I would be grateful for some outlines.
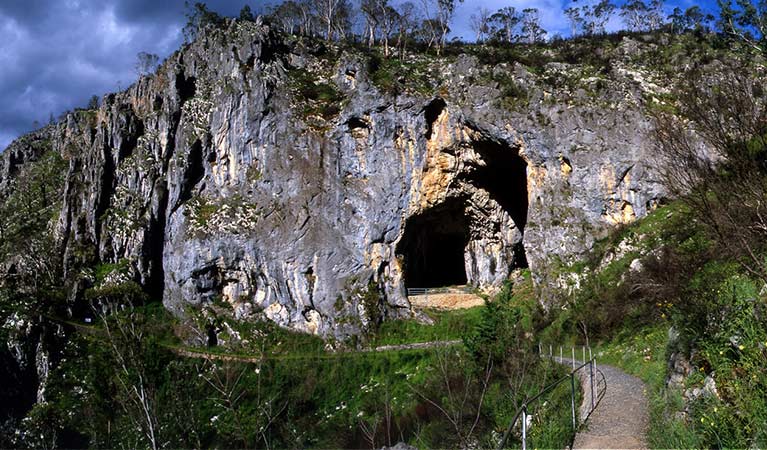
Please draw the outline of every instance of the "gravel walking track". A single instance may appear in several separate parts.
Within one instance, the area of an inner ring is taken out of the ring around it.
[[[605,395],[576,437],[573,445],[573,449],[635,449],[648,448],[646,437],[649,420],[649,408],[646,385],[638,378],[611,366],[601,365],[597,368],[604,374],[607,387]],[[588,371],[579,371],[584,392],[582,409],[587,411],[591,401],[587,375]],[[566,365],[570,363],[569,359],[565,361]]]

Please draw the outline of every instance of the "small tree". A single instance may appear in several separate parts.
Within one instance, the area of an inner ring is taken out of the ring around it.
[[[648,10],[646,21],[646,28],[648,31],[657,30],[661,28],[664,24],[664,18],[665,16],[663,12],[664,4],[664,0],[651,0]]]
[[[745,0],[736,0],[736,6],[733,5],[731,0],[719,0],[718,3],[720,10],[718,27],[726,34],[735,39],[743,42],[755,49],[764,52],[767,48],[767,2],[762,1],[756,2]]]
[[[485,396],[490,385],[491,376],[493,372],[493,362],[490,357],[476,366],[465,360],[461,361],[463,355],[448,347],[438,349],[434,352],[435,364],[435,377],[432,384],[425,389],[409,386],[414,393],[441,413],[448,422],[453,433],[452,440],[447,447],[471,448],[476,446],[475,434],[481,421]]]
[[[399,5],[397,9],[397,15],[396,28],[397,40],[396,45],[399,52],[400,59],[404,58],[408,40],[416,30],[420,19],[419,18],[415,5],[410,0]]]
[[[145,325],[144,316],[135,312],[134,305],[145,301],[141,288],[132,281],[123,285],[110,287],[90,292],[94,312],[100,317],[104,332],[106,344],[114,366],[114,379],[118,394],[117,401],[134,428],[142,434],[147,446],[155,450],[163,446],[161,435],[162,431],[156,385],[157,378],[158,361],[151,361],[149,356],[157,352],[156,343],[150,336]]]
[[[239,20],[244,21],[254,21],[255,17],[249,5],[245,4],[242,8],[239,14]]]
[[[94,110],[99,108],[99,98],[97,95],[93,95],[89,100],[87,107],[90,110]]]
[[[427,35],[429,36],[428,42],[430,47],[434,45],[439,55],[446,45],[447,37],[450,31],[450,26],[453,20],[457,3],[462,3],[463,0],[433,0],[422,0],[422,6],[426,19],[423,23],[424,29],[428,31]]]
[[[159,62],[159,57],[155,54],[144,52],[143,51],[137,54],[137,61],[134,68],[138,76],[146,75],[152,73],[156,68]]]
[[[379,23],[378,6],[379,0],[362,0],[360,4],[360,9],[365,19],[365,33],[367,40],[368,47],[371,47],[375,45],[376,36]]]
[[[709,25],[714,19],[711,14],[707,14],[698,6],[696,5],[689,8],[683,12],[680,7],[675,7],[671,14],[667,17],[672,33],[682,33],[686,31],[704,31],[709,29]]]
[[[540,23],[539,10],[536,8],[527,8],[523,10],[522,23],[522,27],[523,39],[528,43],[532,44],[544,41],[546,30],[541,27]]]
[[[484,42],[490,31],[490,11],[482,6],[476,14],[472,14],[470,17],[470,27],[475,33],[475,39],[478,44]]]
[[[613,14],[616,8],[609,0],[601,0],[590,9],[590,15],[591,30],[592,34],[604,34],[606,31],[606,26]]]
[[[226,20],[216,13],[208,9],[207,5],[201,2],[197,2],[193,5],[187,0],[185,0],[185,5],[187,22],[182,30],[186,42],[190,43],[194,41],[201,30],[208,26],[221,26]]]
[[[384,47],[384,55],[388,57],[390,54],[390,44],[389,46],[390,39],[396,28],[400,20],[399,13],[394,7],[390,6],[386,0],[382,0],[379,4],[380,14],[381,19],[380,22],[381,36]]]
[[[324,29],[323,33],[326,41],[332,41],[336,32],[339,28],[339,21],[344,19],[347,15],[344,9],[348,4],[343,0],[311,0],[312,9],[318,18]]]
[[[514,7],[504,7],[495,12],[490,18],[491,28],[491,32],[495,35],[498,40],[508,43],[512,43],[516,38],[516,30],[521,20],[521,16],[519,15]]]
[[[565,15],[567,16],[570,23],[571,37],[575,37],[579,34],[583,27],[584,19],[581,15],[581,8],[572,6],[564,10]]]
[[[646,18],[650,10],[643,0],[630,0],[620,7],[620,15],[622,18],[627,29],[631,31],[639,31],[643,30],[647,22]]]
[[[688,121],[684,122],[669,114],[657,114],[657,144],[664,158],[666,186],[687,204],[707,230],[717,249],[727,253],[753,275],[767,280],[767,265],[763,257],[767,240],[767,114],[764,75],[745,63],[723,68],[712,76],[694,72],[684,77],[684,85],[679,88],[679,100],[681,112]],[[700,140],[690,130],[695,129],[709,145],[708,153],[701,150]]]
[[[601,0],[597,3],[593,5],[589,4],[578,7],[574,5],[577,0],[573,0],[573,5],[566,9],[565,13],[570,21],[571,25],[571,35],[576,36],[579,32],[585,35],[591,35],[604,33],[606,25],[615,10],[615,6],[608,0]]]
[[[285,32],[289,34],[293,34],[298,30],[298,34],[305,35],[309,34],[311,21],[308,14],[308,8],[306,8],[305,2],[298,3],[297,1],[288,0],[269,10],[269,17]]]

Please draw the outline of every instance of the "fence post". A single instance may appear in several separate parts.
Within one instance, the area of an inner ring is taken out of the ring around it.
[[[575,376],[575,372],[571,372],[570,379],[571,377],[571,415],[572,419],[573,433],[577,432],[576,431],[576,420],[575,397],[575,382],[574,380]]]
[[[592,350],[590,346],[588,349],[589,356],[589,360],[592,360],[593,359],[592,354]]]
[[[522,408],[522,450],[526,450],[527,446],[526,447],[527,431],[527,406],[525,403]]]
[[[572,363],[572,369],[574,372],[575,368],[575,353],[574,346],[571,347],[572,359],[571,357]]]
[[[551,360],[553,356],[552,346],[550,343],[549,348],[549,356]]]
[[[560,364],[563,360],[563,349],[561,345],[560,344],[560,349],[559,347],[560,352],[559,352],[560,354],[559,356]]]
[[[591,403],[592,407],[591,410],[592,412],[595,408],[595,404],[594,387],[594,368],[593,361],[594,360],[590,361],[590,377],[591,399]]]

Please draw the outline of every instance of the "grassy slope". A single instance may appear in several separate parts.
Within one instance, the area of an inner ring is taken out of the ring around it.
[[[196,430],[202,445],[244,445],[248,429],[264,426],[258,403],[269,397],[275,409],[287,404],[279,421],[270,427],[271,443],[309,447],[361,447],[370,445],[362,430],[363,426],[374,428],[377,447],[387,443],[385,429],[394,434],[391,444],[403,439],[424,448],[437,447],[454,439],[455,432],[444,416],[427,398],[450,410],[471,412],[480,396],[482,365],[464,344],[449,348],[376,352],[331,352],[319,338],[278,328],[268,321],[245,323],[227,320],[222,310],[218,318],[232,328],[221,334],[231,347],[196,348],[183,345],[176,335],[189,331],[156,302],[116,314],[109,320],[125,320],[145,331],[141,342],[123,342],[136,354],[151,359],[152,372],[145,375],[158,387],[161,411],[185,404],[184,395],[199,399],[185,409],[198,421],[188,426]],[[54,417],[63,429],[89,430],[97,436],[105,423],[124,434],[128,440],[133,432],[114,399],[120,398],[107,336],[100,322],[90,325],[57,321],[76,331],[66,362],[51,375],[58,380],[49,391],[49,404],[33,411],[40,419],[29,422],[30,433],[36,432]],[[426,325],[413,320],[387,323],[369,337],[369,344],[376,345],[444,340],[476,339],[481,323],[492,316],[482,307],[458,311],[428,311],[435,323]],[[500,362],[490,377],[475,438],[483,445],[492,446],[514,413],[520,401],[558,374],[559,367],[536,366],[516,396],[510,390]],[[241,370],[243,375],[239,384],[249,387],[238,408],[241,412],[251,410],[244,432],[224,427],[223,420],[236,421],[231,412],[223,412],[208,384],[202,381],[209,374],[238,374]],[[552,396],[548,407],[538,410],[536,442],[559,445],[563,431],[539,435],[544,423],[552,423]],[[459,405],[447,398],[440,362],[447,362],[451,388],[461,395],[462,386],[468,386],[468,403]],[[250,358],[249,362],[198,359],[179,357],[178,350],[217,355]],[[67,411],[79,409],[82,402],[89,404],[97,417],[83,423],[81,417],[68,415]],[[516,314],[519,303],[530,303],[529,286],[509,300],[506,307]],[[125,442],[114,437],[101,441],[101,445],[114,446]],[[532,318],[525,314],[520,322],[532,327]],[[517,325],[515,321],[493,324],[503,328]],[[301,432],[294,436],[286,428],[289,424]],[[148,370],[139,359],[134,370]],[[239,335],[239,343],[232,346],[234,333]],[[383,425],[381,421],[390,416],[391,425]],[[84,356],[91,362],[87,365],[80,364]],[[195,445],[170,439],[180,445]],[[471,425],[470,416],[462,421]]]
[[[653,448],[669,448],[710,446],[739,447],[764,444],[767,418],[767,321],[763,315],[765,299],[759,288],[763,283],[748,277],[738,265],[718,258],[696,225],[692,215],[679,204],[672,204],[656,211],[646,218],[618,231],[598,244],[590,261],[570,269],[584,274],[581,290],[572,296],[569,309],[555,318],[544,334],[561,339],[582,339],[580,324],[587,323],[593,341],[599,341],[597,354],[602,361],[620,367],[644,380],[648,384],[651,407],[651,424],[648,439]],[[692,370],[684,383],[684,389],[702,388],[707,376],[717,384],[717,395],[702,397],[685,405],[681,390],[666,387],[670,352],[680,352],[689,356]],[[655,291],[652,298],[637,286],[658,281],[659,271],[685,273],[661,279],[675,289]],[[636,258],[646,267],[633,274],[629,267]],[[667,257],[661,248],[670,249],[675,257]],[[678,336],[670,342],[670,334]]]

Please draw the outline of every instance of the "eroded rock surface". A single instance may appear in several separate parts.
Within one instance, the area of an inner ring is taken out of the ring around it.
[[[411,314],[405,288],[469,284],[492,293],[515,268],[529,266],[539,286],[547,285],[553,267],[581,256],[610,227],[643,216],[664,198],[656,179],[644,99],[657,88],[645,75],[619,64],[607,75],[568,81],[580,68],[560,63],[548,64],[544,74],[533,74],[514,62],[487,67],[471,56],[432,62],[431,89],[390,92],[374,82],[369,63],[359,54],[300,43],[271,31],[266,24],[232,22],[227,29],[211,30],[169,58],[152,77],[143,77],[127,91],[106,96],[98,110],[74,113],[50,131],[52,146],[70,162],[58,227],[67,278],[86,281],[71,283],[74,300],[89,283],[81,268],[98,263],[112,263],[177,314],[222,299],[243,319],[261,314],[286,327],[338,338],[357,333],[371,321]],[[510,80],[524,95],[510,107],[508,90],[496,79]],[[12,172],[14,153],[5,152],[0,182]]]

